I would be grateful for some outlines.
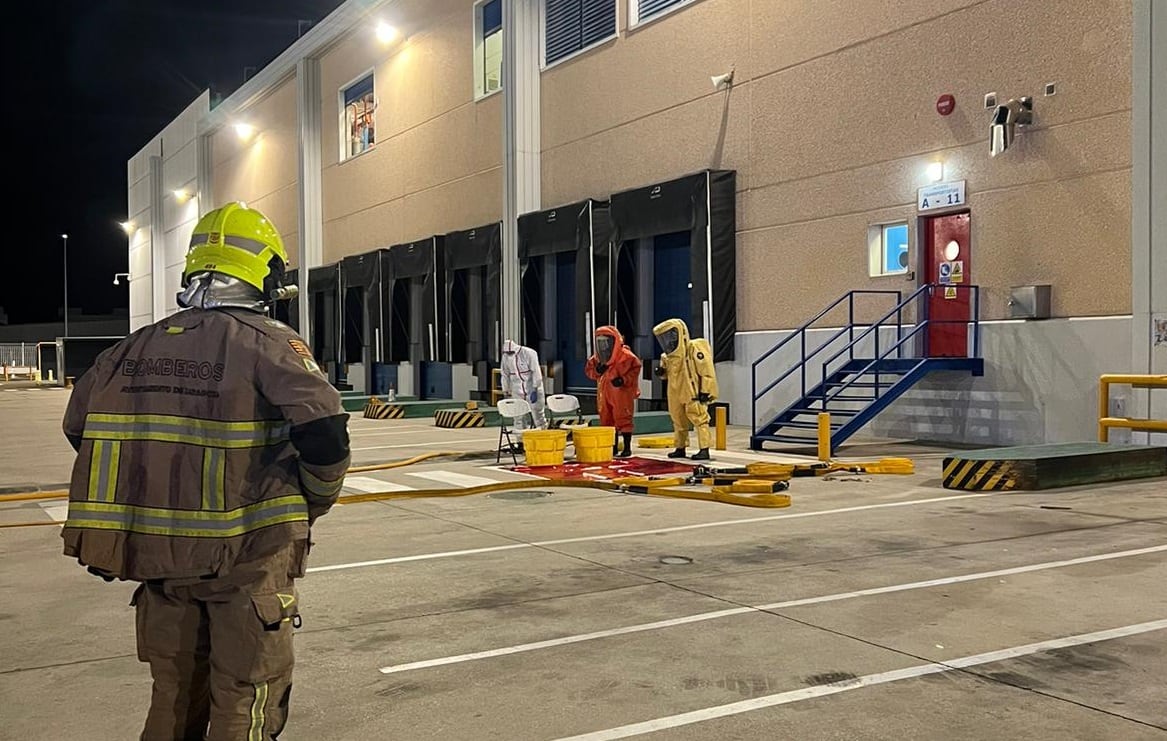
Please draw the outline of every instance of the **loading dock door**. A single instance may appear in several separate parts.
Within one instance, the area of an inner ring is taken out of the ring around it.
[[[523,344],[538,350],[542,362],[550,366],[562,364],[563,386],[575,393],[594,391],[594,385],[584,374],[585,361],[591,352],[591,337],[596,327],[611,323],[609,265],[612,231],[609,205],[605,202],[588,200],[520,216],[518,252],[523,272],[522,286],[524,326]]]
[[[971,318],[970,240],[971,230],[970,213],[965,213],[922,218],[924,283],[936,284],[928,297],[928,321],[926,351],[929,357],[968,357],[968,323]]]
[[[690,234],[686,231],[670,234],[656,236],[653,240],[653,321],[654,325],[669,318],[680,318],[689,326],[693,325],[691,294]]]
[[[732,171],[706,171],[671,181],[615,194],[611,198],[611,215],[615,234],[613,242],[619,246],[614,261],[618,289],[616,321],[626,336],[651,339],[652,322],[658,307],[684,319],[685,315],[675,303],[684,272],[672,264],[675,260],[687,261],[688,323],[693,336],[706,338],[713,347],[716,362],[733,360],[735,351],[736,317],[736,234],[735,205],[736,173]],[[637,353],[656,352],[642,338],[634,343]],[[659,296],[655,287],[657,269],[663,271]],[[657,262],[658,237],[661,261]]]

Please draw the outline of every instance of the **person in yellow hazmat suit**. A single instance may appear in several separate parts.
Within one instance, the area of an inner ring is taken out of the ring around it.
[[[708,460],[711,441],[708,405],[718,398],[718,388],[711,345],[703,338],[690,338],[688,328],[682,320],[673,318],[658,324],[653,331],[663,351],[659,367],[655,371],[658,376],[667,379],[668,407],[674,430],[675,449],[668,458],[686,458],[690,423],[695,430],[700,450],[692,456],[692,460]]]

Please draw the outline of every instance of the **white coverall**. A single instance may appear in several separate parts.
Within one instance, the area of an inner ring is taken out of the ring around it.
[[[541,429],[546,428],[544,411],[545,407],[545,393],[538,355],[536,351],[508,339],[503,344],[500,366],[502,391],[506,397],[525,400],[530,403],[535,427]],[[524,417],[515,420],[515,429],[520,430],[527,429],[528,425]]]

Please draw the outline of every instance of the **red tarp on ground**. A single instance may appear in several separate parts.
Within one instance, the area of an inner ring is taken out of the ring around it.
[[[632,457],[624,459],[614,459],[609,462],[600,464],[584,463],[571,463],[555,466],[525,466],[509,467],[516,472],[537,476],[551,480],[574,479],[590,479],[609,481],[620,478],[642,476],[688,475],[692,473],[694,465],[661,460]]]

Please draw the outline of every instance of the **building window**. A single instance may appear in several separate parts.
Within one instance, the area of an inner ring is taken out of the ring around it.
[[[501,90],[502,42],[502,0],[482,0],[474,5],[475,21],[475,98],[481,98]]]
[[[868,233],[869,255],[869,274],[873,277],[908,273],[909,263],[909,228],[906,222],[870,226]]]
[[[694,0],[629,0],[631,19],[631,25],[636,25],[654,18],[667,12],[672,9],[696,1]]]
[[[553,64],[616,35],[616,0],[544,0],[544,65]]]
[[[369,72],[341,90],[340,95],[342,109],[341,124],[342,160],[355,156],[371,149],[375,143],[375,114],[376,108],[373,73]]]

